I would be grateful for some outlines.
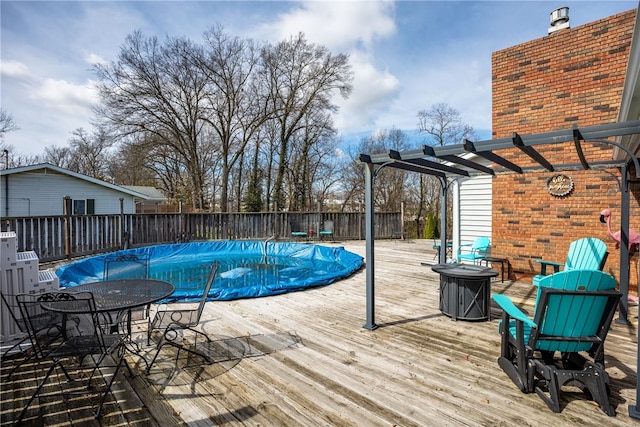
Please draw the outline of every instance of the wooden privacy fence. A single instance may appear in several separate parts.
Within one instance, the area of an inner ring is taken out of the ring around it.
[[[291,238],[292,224],[296,224],[310,235],[313,229],[313,238],[317,239],[327,221],[333,221],[334,238],[338,240],[365,239],[365,222],[364,213],[306,212],[272,212],[268,213],[197,213],[78,215],[2,218],[1,231],[16,231],[18,251],[35,251],[41,263],[123,249],[130,247],[198,240],[247,239],[270,239],[287,240]],[[402,229],[400,212],[376,213],[374,218],[376,238],[392,238]]]

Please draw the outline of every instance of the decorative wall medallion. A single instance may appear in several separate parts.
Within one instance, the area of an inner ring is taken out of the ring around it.
[[[546,184],[547,191],[554,196],[563,197],[568,195],[573,191],[574,185],[572,178],[568,176],[561,174],[557,174],[547,179]]]

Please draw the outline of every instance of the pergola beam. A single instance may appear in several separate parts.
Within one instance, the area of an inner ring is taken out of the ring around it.
[[[415,159],[411,160],[407,160],[407,162],[422,167],[448,172],[452,174],[464,176],[470,176],[468,171],[453,167],[442,163],[434,162],[429,160],[423,159]]]
[[[452,155],[443,155],[437,156],[433,147],[424,145],[422,150],[424,154],[430,157],[435,157],[446,162],[452,163],[468,167],[468,168],[492,175],[495,175],[494,171],[490,168],[460,156]]]

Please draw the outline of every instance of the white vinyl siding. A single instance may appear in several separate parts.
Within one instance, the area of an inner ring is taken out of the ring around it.
[[[486,236],[491,238],[492,222],[492,176],[484,175],[461,181],[460,192],[460,239],[462,244],[471,243],[478,237]]]
[[[3,188],[0,204],[3,216],[41,216],[62,215],[64,208],[63,197],[68,196],[73,200],[83,201],[85,213],[91,202],[95,210],[95,214],[120,214],[120,198],[123,198],[123,207],[124,213],[135,213],[135,204],[133,196],[104,186],[49,170],[38,170],[29,172],[19,173],[1,177],[0,182]],[[4,198],[6,189],[8,189],[8,198]]]
[[[460,178],[455,181],[453,188],[453,256],[457,255],[459,245],[472,243],[478,237],[485,236],[491,238],[492,234],[492,176],[482,174],[468,178]],[[472,159],[486,166],[491,166],[490,161],[482,161],[476,157]]]

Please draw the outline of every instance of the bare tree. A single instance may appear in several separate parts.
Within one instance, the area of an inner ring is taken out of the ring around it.
[[[207,124],[202,119],[203,114],[202,107],[205,99],[207,79],[192,58],[201,55],[200,48],[188,40],[181,38],[169,38],[163,46],[155,37],[146,38],[138,31],[127,37],[116,62],[107,65],[95,64],[94,70],[101,82],[98,87],[102,105],[96,111],[97,115],[117,129],[121,135],[140,133],[153,135],[152,140],[171,148],[175,153],[175,159],[182,163],[186,171],[191,200],[195,208],[200,209],[205,203],[204,187],[207,173],[199,156],[204,144],[212,141],[202,141],[203,129]]]
[[[475,133],[474,128],[464,122],[460,113],[455,109],[449,106],[445,103],[439,103],[434,105],[427,110],[422,110],[418,112],[418,122],[419,131],[428,136],[430,145],[441,146],[458,143],[461,143],[464,138],[470,139],[474,139]],[[419,224],[424,212],[433,212],[436,217],[439,217],[440,201],[440,182],[435,178],[431,176],[420,177],[420,192],[417,196],[418,200],[416,205],[417,211],[415,217],[416,223]],[[452,221],[447,221],[448,224],[452,224]],[[452,203],[448,203],[449,208]],[[452,215],[451,212],[446,215]],[[449,193],[448,197],[452,197]]]
[[[15,122],[11,114],[0,108],[0,141],[1,143],[4,139],[5,134],[9,132],[18,130],[19,128]]]
[[[173,148],[163,143],[157,139],[155,134],[149,134],[142,142],[142,149],[148,153],[147,160],[150,168],[155,172],[159,187],[171,202],[177,203],[181,200],[190,200],[189,181],[187,176],[187,172],[179,155]]]
[[[312,186],[312,198],[322,203],[319,207],[323,210],[329,208],[335,208],[334,203],[339,197],[341,176],[340,169],[342,162],[342,158],[338,158],[338,154],[342,151],[338,148],[339,140],[335,134],[331,134],[321,138],[320,142],[312,147],[309,157],[311,161],[311,171],[309,180]],[[326,202],[332,202],[328,206]]]
[[[43,161],[54,165],[59,167],[68,169],[72,161],[72,150],[68,147],[64,147],[52,145],[45,147],[43,157]]]
[[[102,127],[98,127],[93,134],[89,134],[83,128],[79,128],[73,131],[70,141],[70,161],[67,166],[69,169],[82,174],[100,179],[105,179],[107,172],[107,154],[108,150],[114,143],[113,137]]]
[[[0,162],[1,168],[6,169],[35,164],[42,162],[41,157],[37,155],[30,155],[17,152],[13,146],[2,141],[0,141]]]
[[[382,168],[376,176],[376,183],[374,197],[374,204],[377,209],[383,211],[397,211],[406,196],[405,190],[408,175],[405,171],[394,168]],[[391,149],[401,151],[409,148],[408,136],[400,130],[394,129],[381,131],[367,138],[363,138],[357,148],[357,153],[385,153]],[[345,170],[345,182],[350,182],[351,189],[347,189],[347,200],[352,199],[359,203],[364,201],[364,177],[361,166],[356,159],[357,154],[352,153],[352,165]]]
[[[258,160],[262,173],[256,170],[252,173],[258,175],[254,178],[259,179],[259,175],[263,175],[264,183],[264,202],[263,207],[268,210],[276,206],[273,201],[274,191],[274,184],[276,168],[275,166],[278,162],[278,153],[280,152],[279,130],[277,120],[268,120],[262,127],[259,134],[256,139],[256,148],[259,152]]]
[[[419,131],[428,135],[432,140],[430,145],[435,145],[442,146],[450,144],[461,143],[463,138],[472,139],[474,136],[474,129],[469,125],[464,123],[459,112],[445,103],[437,103],[427,110],[422,110],[418,112],[418,125]]]
[[[353,147],[344,154],[338,161],[337,167],[339,179],[337,183],[337,192],[339,192],[343,201],[342,211],[349,210],[360,210],[364,203],[365,197],[365,181],[362,164],[358,160],[359,153],[367,152],[367,139],[363,139],[357,147]]]
[[[337,90],[344,98],[348,96],[352,89],[352,75],[347,54],[332,55],[325,47],[309,44],[302,33],[290,39],[264,48],[262,54],[263,71],[261,75],[267,87],[278,127],[279,139],[278,165],[274,186],[274,202],[277,209],[282,209],[285,205],[284,183],[289,166],[290,145],[292,138],[304,124],[304,120],[311,110],[334,111],[338,108],[330,100]]]
[[[262,185],[264,174],[260,168],[260,152],[259,148],[260,140],[256,140],[255,146],[253,150],[246,192],[243,201],[247,211],[252,212],[262,212],[264,205],[263,194],[264,194]]]
[[[310,110],[306,116],[300,130],[293,135],[289,159],[290,166],[287,178],[290,197],[288,209],[293,211],[312,210],[316,207],[316,200],[319,195],[314,193],[313,188],[318,176],[318,170],[326,160],[326,155],[332,153],[336,134],[330,115],[326,111],[318,110]]]
[[[145,142],[141,134],[137,134],[121,142],[118,148],[107,160],[107,174],[113,182],[119,185],[129,185],[156,186],[158,173],[153,167],[152,158],[150,148]]]
[[[267,110],[267,100],[264,90],[255,82],[255,71],[258,60],[257,49],[254,43],[249,40],[244,40],[227,36],[220,27],[215,27],[205,33],[206,47],[202,56],[196,59],[207,80],[205,95],[207,102],[202,115],[203,120],[211,126],[220,144],[221,166],[221,208],[223,212],[227,211],[229,192],[229,179],[232,169],[237,162],[242,162],[245,149],[259,129],[270,116],[271,112]],[[240,204],[241,195],[236,193],[236,200]],[[242,167],[239,167],[237,173],[241,173]]]
[[[204,208],[205,204],[227,211],[232,190],[236,209],[242,208],[242,200],[251,199],[253,207],[272,206],[285,208],[284,185],[295,181],[288,194],[297,193],[300,207],[312,205],[313,198],[313,180],[322,154],[313,146],[328,140],[334,133],[330,114],[338,108],[330,101],[334,94],[348,95],[351,90],[351,72],[346,55],[332,55],[323,47],[308,44],[302,35],[276,45],[259,48],[251,41],[227,36],[219,26],[205,32],[205,43],[202,47],[185,39],[173,38],[161,44],[155,37],[145,38],[139,31],[128,36],[116,61],[108,65],[95,65],[102,105],[95,110],[102,123],[111,126],[121,139],[138,135],[148,159],[148,167],[154,170],[170,198],[190,197],[195,208]],[[264,194],[265,204],[256,202],[256,196],[261,200]],[[296,161],[291,169],[289,162],[295,156]],[[132,148],[122,143],[121,150]],[[297,178],[304,178],[299,187]],[[290,147],[295,140],[295,151]]]
[[[0,143],[1,155],[4,157],[3,166],[6,169],[12,166],[17,166],[15,163],[15,155],[11,157],[11,153],[15,151],[13,145],[5,144],[4,141],[5,134],[12,131],[18,130],[19,128],[16,124],[11,114],[0,108]]]

